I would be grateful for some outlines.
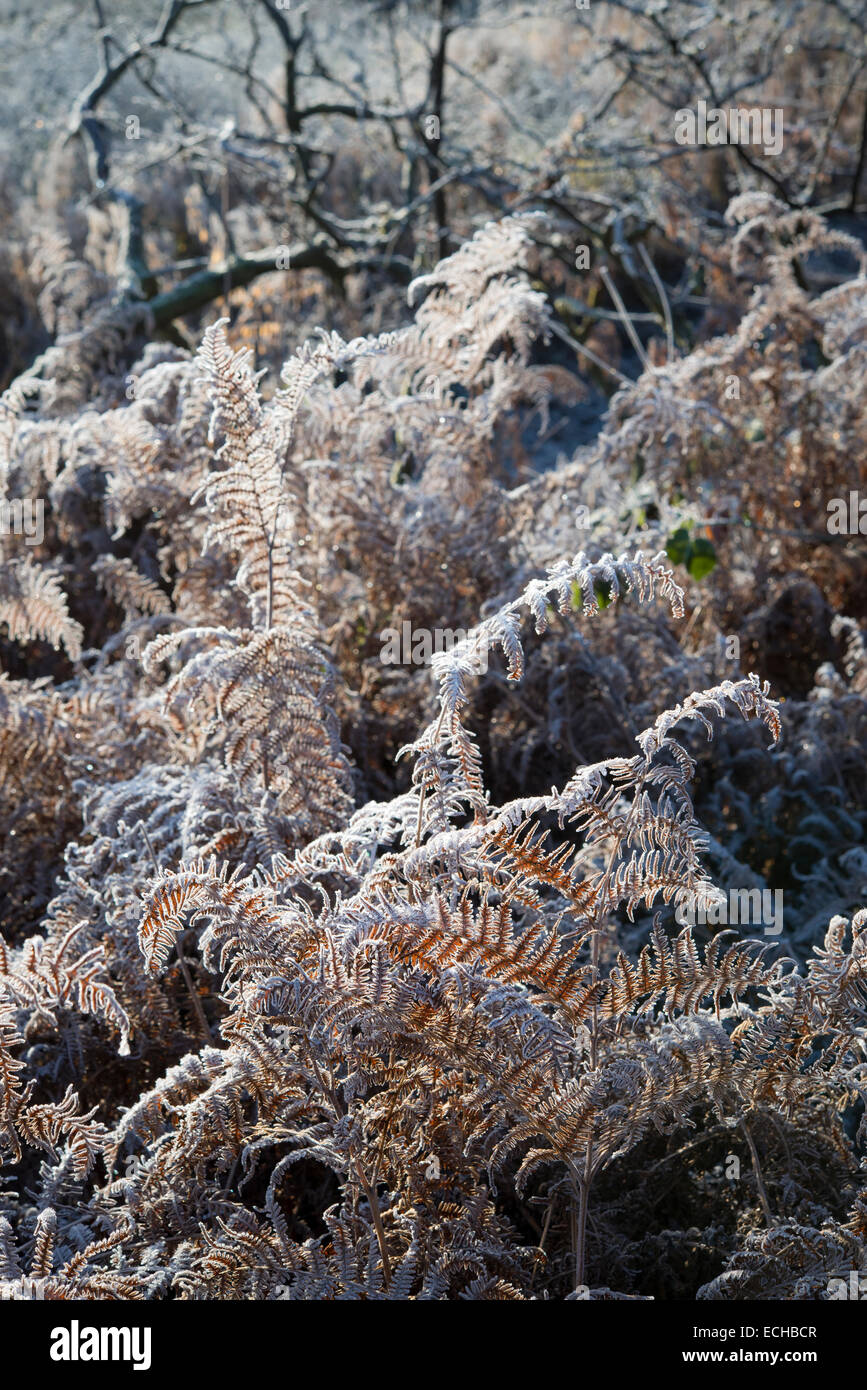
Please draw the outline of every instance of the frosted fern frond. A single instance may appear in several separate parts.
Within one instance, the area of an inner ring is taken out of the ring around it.
[[[6,563],[0,574],[0,622],[5,623],[13,640],[27,642],[36,639],[47,641],[57,649],[63,647],[72,660],[77,660],[81,653],[83,629],[69,614],[67,599],[58,574],[27,557]]]

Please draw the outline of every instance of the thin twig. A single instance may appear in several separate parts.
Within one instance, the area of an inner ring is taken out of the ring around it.
[[[612,299],[619,311],[624,328],[642,364],[647,371],[655,371],[639,338],[625,304],[606,266],[601,266],[600,274]]]
[[[665,323],[667,346],[667,362],[673,361],[675,350],[673,321],[669,299],[664,287],[663,283],[643,242],[638,244],[638,249],[656,289],[661,305]]]

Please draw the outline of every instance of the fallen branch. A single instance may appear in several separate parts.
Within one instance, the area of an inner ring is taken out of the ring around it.
[[[346,275],[355,267],[339,264],[323,245],[301,245],[289,248],[273,248],[230,259],[220,266],[198,272],[186,278],[173,288],[155,296],[148,304],[156,326],[162,326],[183,315],[194,312],[224,294],[226,290],[246,285],[261,275],[281,269],[297,270],[320,269],[341,288]]]

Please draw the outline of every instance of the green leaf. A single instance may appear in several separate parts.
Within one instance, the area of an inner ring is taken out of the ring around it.
[[[599,609],[603,610],[612,604],[612,593],[610,584],[606,581],[601,581],[594,585],[594,593]],[[579,585],[573,581],[571,588],[572,592],[571,597],[572,608],[576,611],[581,611],[583,607],[583,594]]]
[[[612,600],[612,593],[610,585],[607,581],[602,581],[594,585],[594,591],[596,599],[600,609],[603,610],[609,606]]]
[[[686,564],[692,548],[688,531],[684,528],[678,528],[668,539],[666,543],[666,554],[673,564]]]
[[[694,579],[699,580],[706,576],[716,567],[717,558],[714,546],[707,538],[699,537],[692,543],[691,553],[686,563],[687,570]]]

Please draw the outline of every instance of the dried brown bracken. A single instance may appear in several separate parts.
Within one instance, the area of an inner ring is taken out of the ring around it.
[[[793,217],[770,199],[740,197],[733,206],[735,270],[757,242],[762,281],[738,331],[644,375],[614,399],[602,437],[576,461],[518,483],[497,461],[508,420],[576,397],[578,378],[535,359],[553,326],[550,302],[527,268],[551,224],[535,213],[493,222],[410,288],[416,318],[401,331],[347,341],[331,332],[301,346],[269,397],[222,319],[206,329],[198,355],[152,344],[133,367],[134,399],[77,401],[44,381],[35,413],[18,385],[5,396],[2,440],[8,489],[49,495],[41,543],[3,536],[0,611],[11,670],[0,682],[4,924],[0,947],[0,1141],[10,1180],[0,1188],[0,1293],[11,1298],[516,1299],[652,1296],[655,1250],[673,1270],[663,1296],[820,1298],[840,1269],[867,1265],[863,1183],[867,910],[836,911],[861,886],[851,830],[867,812],[846,802],[867,727],[863,634],[856,619],[838,614],[841,660],[818,669],[808,698],[778,704],[766,680],[721,657],[737,583],[764,601],[753,540],[726,539],[702,638],[689,644],[694,580],[665,551],[684,445],[705,460],[690,508],[738,453],[725,424],[702,452],[707,380],[738,371],[773,398],[788,452],[743,474],[745,499],[763,490],[765,523],[804,463],[789,430],[809,397],[827,430],[842,408],[814,395],[829,374],[850,403],[846,441],[859,437],[852,400],[860,287],[810,300],[791,273]],[[800,834],[795,916],[779,940],[714,932],[681,912],[717,908],[731,887],[764,890],[785,872]],[[756,362],[755,336],[794,310],[832,358],[782,396],[785,361]],[[708,1277],[686,1258],[683,1232],[647,1226],[661,1173],[679,1163],[684,1232],[703,1221],[716,1243]],[[379,659],[378,632],[462,628],[422,669],[393,671]],[[553,498],[569,485],[597,499],[603,468],[610,488],[578,553]],[[744,1155],[745,1178],[708,1217],[705,1192],[731,1148]],[[118,352],[128,323],[106,320],[66,352]],[[658,512],[635,525],[629,481],[638,454]],[[798,221],[809,246],[823,244],[823,221]],[[786,475],[765,492],[761,468]]]

